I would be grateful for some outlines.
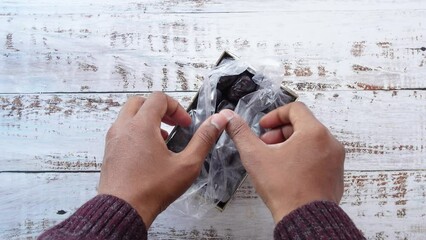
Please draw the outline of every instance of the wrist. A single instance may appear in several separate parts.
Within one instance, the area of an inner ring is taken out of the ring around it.
[[[128,202],[137,212],[141,217],[146,227],[148,230],[152,223],[161,211],[161,208],[159,207],[157,202],[150,201],[150,198],[146,198],[141,200],[140,198],[137,199],[135,198],[130,197],[126,199],[123,199]]]
[[[306,204],[309,204],[307,203],[284,203],[279,204],[274,205],[276,206],[269,207],[270,210],[274,221],[275,223],[276,224],[282,220],[282,219],[293,211]]]
[[[139,208],[135,208],[138,213],[141,217],[147,229],[150,227],[152,223],[158,215],[160,213],[158,213],[152,209],[151,209],[148,207],[137,207]]]

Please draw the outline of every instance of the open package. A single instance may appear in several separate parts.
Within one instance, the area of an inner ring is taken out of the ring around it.
[[[281,76],[267,76],[267,72],[255,70],[229,52],[224,52],[211,72],[187,110],[192,118],[192,125],[186,128],[178,127],[173,129],[167,142],[168,148],[174,152],[179,152],[184,149],[202,122],[212,115],[224,109],[231,109],[242,117],[256,134],[260,135],[266,131],[258,125],[259,120],[267,113],[276,108],[296,100],[298,95],[281,85]],[[234,144],[228,135],[224,131],[206,158],[199,176],[186,193],[177,200],[178,209],[192,216],[201,216],[212,208],[224,209],[229,202],[235,192],[244,180],[247,174],[240,160],[239,154]]]

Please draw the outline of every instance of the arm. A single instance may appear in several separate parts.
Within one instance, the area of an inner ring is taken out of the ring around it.
[[[146,239],[146,231],[157,216],[182,194],[187,190],[199,174],[204,159],[229,121],[225,113],[215,114],[205,121],[198,129],[185,149],[179,153],[170,152],[165,143],[168,136],[167,132],[159,127],[162,121],[170,125],[189,126],[191,119],[187,112],[179,105],[177,101],[162,93],[154,93],[149,98],[135,97],[128,100],[121,110],[117,119],[109,130],[106,139],[105,153],[102,166],[98,191],[99,195],[85,204],[72,216],[40,236],[41,239]]]
[[[70,217],[42,234],[39,238],[40,240],[59,239],[76,239],[74,240],[83,239],[147,239],[147,232],[144,224],[141,218],[134,208],[133,208],[126,202],[116,197],[109,195],[98,195],[90,200],[82,206]]]
[[[274,236],[275,239],[365,239],[362,234],[344,211],[335,203],[327,201],[316,201],[305,205],[293,211],[282,219],[275,227]]]
[[[353,237],[356,239],[363,238],[350,219],[338,205],[343,195],[343,171],[345,152],[343,147],[315,117],[303,103],[292,103],[274,110],[263,117],[259,123],[264,129],[271,129],[259,138],[254,134],[246,123],[236,114],[227,125],[226,130],[238,148],[242,162],[252,180],[254,187],[269,209],[276,224],[275,239],[298,239],[303,235],[302,239],[345,239]]]

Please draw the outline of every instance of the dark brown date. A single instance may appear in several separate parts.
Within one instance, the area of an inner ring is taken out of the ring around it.
[[[230,76],[224,76],[220,77],[220,78],[217,84],[217,89],[218,89],[223,92],[224,92],[237,81],[238,77],[238,75],[234,75]]]
[[[256,83],[252,81],[251,77],[247,75],[241,75],[228,91],[227,94],[227,99],[234,103],[237,103],[239,99],[251,92],[255,91],[257,87]]]
[[[223,95],[222,91],[218,89],[216,89],[216,103],[220,103],[222,101],[224,96]]]

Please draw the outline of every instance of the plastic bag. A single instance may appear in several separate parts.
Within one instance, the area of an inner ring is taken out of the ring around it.
[[[202,122],[215,113],[225,108],[232,109],[244,119],[258,136],[265,131],[258,124],[261,117],[273,109],[295,100],[294,96],[281,89],[281,76],[266,76],[261,72],[254,72],[244,61],[225,59],[215,68],[211,72],[199,91],[196,108],[192,109],[189,113],[193,120],[191,126],[186,128],[178,127],[168,142],[168,146],[171,151],[178,152],[182,151]],[[187,215],[201,217],[208,211],[216,207],[223,209],[245,177],[246,172],[240,160],[239,154],[234,144],[228,135],[224,131],[205,160],[200,175],[189,189],[171,206]]]

